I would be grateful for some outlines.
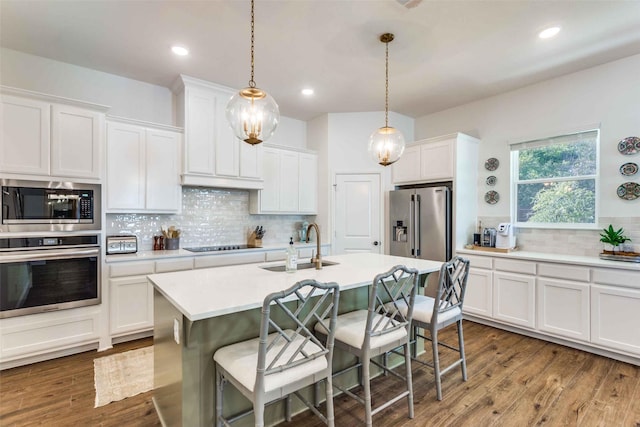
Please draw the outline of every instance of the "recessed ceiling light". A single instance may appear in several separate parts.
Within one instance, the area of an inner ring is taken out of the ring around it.
[[[544,29],[538,35],[538,37],[542,39],[546,39],[551,38],[557,35],[560,31],[560,27],[556,26],[555,26]]]
[[[311,88],[306,88],[302,89],[301,93],[306,96],[310,96],[314,94],[314,90]]]
[[[173,46],[171,49],[173,53],[180,56],[184,56],[188,55],[189,51],[185,48],[181,46]]]

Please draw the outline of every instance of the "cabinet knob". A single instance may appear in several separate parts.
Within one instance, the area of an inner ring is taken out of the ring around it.
[[[378,241],[374,241],[373,244],[374,246],[378,246],[379,244],[379,242]]]

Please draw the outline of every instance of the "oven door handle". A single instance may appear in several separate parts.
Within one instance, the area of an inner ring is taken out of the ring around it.
[[[20,261],[34,261],[58,259],[85,258],[87,257],[98,256],[100,252],[99,247],[79,250],[78,249],[58,250],[29,251],[21,253],[17,253],[3,254],[0,259],[0,263],[4,263]]]

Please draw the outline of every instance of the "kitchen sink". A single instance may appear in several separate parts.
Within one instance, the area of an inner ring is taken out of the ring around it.
[[[264,266],[259,267],[266,270],[276,272],[282,272],[286,271],[285,264],[282,265]],[[306,269],[314,269],[316,264],[309,262],[297,263],[297,270]],[[326,261],[322,260],[322,267],[325,267],[335,265],[340,263],[330,261]]]

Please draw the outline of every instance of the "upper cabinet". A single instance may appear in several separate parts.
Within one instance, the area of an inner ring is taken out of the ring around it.
[[[392,167],[393,178],[394,184],[400,184],[422,182],[447,181],[454,178],[457,137],[454,135],[450,135],[442,138],[419,141],[407,146],[402,156]]]
[[[263,149],[262,144],[252,146],[237,139],[227,122],[225,115],[226,104],[235,92],[231,89],[208,82],[181,75],[173,91],[177,93],[177,122],[184,127],[184,161],[182,179],[182,185],[251,189],[263,189],[263,175],[262,164]]]
[[[182,134],[178,129],[167,126],[153,125],[126,119],[110,119],[107,124],[107,212],[177,212],[181,210],[180,171]]]
[[[102,136],[104,132],[104,116],[108,107],[10,88],[3,87],[0,108],[0,127],[2,131],[0,142],[0,172],[23,175],[97,180],[101,179],[101,170]]]
[[[318,173],[318,165],[317,154],[310,152],[272,146],[264,146],[264,189],[257,191],[251,191],[249,208],[251,214],[317,214],[317,207],[318,185],[317,181]]]

